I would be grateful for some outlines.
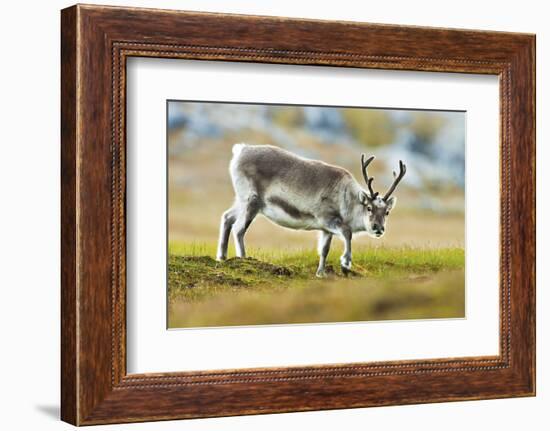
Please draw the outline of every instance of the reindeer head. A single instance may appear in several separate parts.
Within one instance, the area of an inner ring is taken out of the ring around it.
[[[397,186],[406,172],[406,165],[401,161],[399,161],[399,176],[393,171],[394,181],[383,197],[379,197],[379,193],[373,191],[372,184],[374,177],[368,177],[367,169],[370,163],[374,160],[374,156],[367,158],[363,153],[361,159],[362,171],[364,179],[367,185],[368,191],[361,192],[360,200],[364,208],[364,215],[365,229],[367,234],[375,238],[379,238],[384,235],[386,219],[390,212],[395,206],[396,202],[396,198],[391,196]]]

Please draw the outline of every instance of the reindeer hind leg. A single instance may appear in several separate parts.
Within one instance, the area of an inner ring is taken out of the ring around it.
[[[221,218],[219,239],[216,260],[221,261],[226,259],[227,255],[228,245],[230,233],[235,222],[237,218],[237,210],[236,206],[231,207],[231,208],[224,212]]]
[[[237,257],[244,258],[246,255],[244,241],[245,234],[250,225],[261,209],[262,204],[258,195],[252,195],[247,201],[240,204],[240,209],[237,218],[235,222],[233,231]]]

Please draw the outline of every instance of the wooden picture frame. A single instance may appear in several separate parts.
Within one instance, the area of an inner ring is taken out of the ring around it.
[[[535,35],[386,25],[78,5],[61,11],[62,204],[62,235],[61,416],[64,421],[78,425],[298,411],[526,396],[535,395]],[[454,72],[498,75],[500,79],[501,181],[500,352],[497,356],[277,368],[147,374],[126,374],[125,269],[125,63],[130,56],[331,66],[401,70]]]

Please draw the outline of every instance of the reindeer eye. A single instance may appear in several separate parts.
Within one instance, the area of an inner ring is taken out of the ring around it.
[[[367,210],[368,212],[372,212],[372,206],[368,205],[370,206],[367,206]]]
[[[389,211],[386,211],[385,215],[387,216],[391,213]]]

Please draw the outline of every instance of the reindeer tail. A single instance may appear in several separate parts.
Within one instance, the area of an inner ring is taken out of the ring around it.
[[[232,149],[233,157],[238,157],[243,148],[246,147],[246,144],[242,143],[238,143],[234,145],[233,145]]]

